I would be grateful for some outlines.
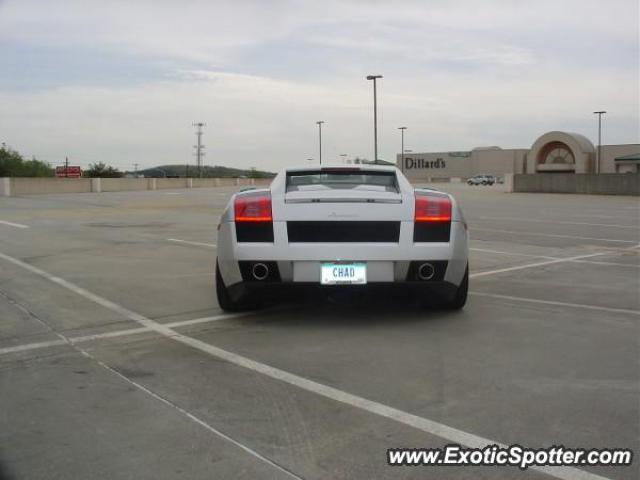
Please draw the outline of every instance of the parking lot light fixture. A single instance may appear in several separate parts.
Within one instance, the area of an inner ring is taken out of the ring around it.
[[[318,121],[315,123],[317,123],[319,130],[319,163],[321,166],[322,162],[322,124],[326,123],[323,121]]]
[[[398,128],[401,132],[401,170],[404,174],[404,163],[405,165],[404,156],[405,151],[404,148],[404,133],[407,128],[408,127],[404,126],[402,127],[398,127]]]
[[[373,82],[374,109],[374,162],[377,163],[378,161],[378,156],[377,133],[377,85],[376,80],[384,77],[381,75],[369,75],[365,78],[368,80],[372,80]]]
[[[602,115],[608,113],[605,111],[596,111],[592,113],[598,115],[598,143],[597,152],[596,169],[596,173],[600,173],[601,165],[601,137]]]

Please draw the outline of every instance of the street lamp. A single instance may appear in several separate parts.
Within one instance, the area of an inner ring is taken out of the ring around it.
[[[398,127],[399,130],[401,130],[401,170],[404,174],[404,163],[405,165],[404,156],[404,152],[405,154],[404,147],[404,133],[407,128],[408,127],[404,126],[402,127]]]
[[[369,75],[365,78],[368,80],[373,80],[374,106],[374,163],[377,163],[378,159],[377,136],[377,87],[376,80],[384,77],[381,75]]]
[[[598,143],[597,156],[596,169],[596,173],[600,173],[601,155],[601,119],[603,114],[608,113],[605,111],[596,111],[592,113],[598,115]]]
[[[322,162],[322,124],[326,122],[322,121],[318,121],[315,123],[317,123],[319,130],[319,163],[321,166]]]
[[[346,163],[346,160],[347,154],[345,153],[341,154],[338,156],[342,157],[343,163]]]

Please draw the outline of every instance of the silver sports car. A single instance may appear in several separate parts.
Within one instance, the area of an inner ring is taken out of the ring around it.
[[[222,214],[218,228],[216,275],[216,290],[220,307],[227,311],[236,311],[257,306],[266,298],[273,298],[275,292],[293,295],[296,289],[312,287],[348,291],[376,286],[389,286],[411,291],[418,298],[439,298],[449,308],[460,309],[466,302],[468,286],[468,241],[467,226],[459,206],[451,195],[436,190],[414,188],[400,171],[392,166],[350,165],[335,167],[310,167],[288,168],[278,174],[268,188],[243,191],[234,194]]]

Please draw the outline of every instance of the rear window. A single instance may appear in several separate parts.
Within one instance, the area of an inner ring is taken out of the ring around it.
[[[395,172],[391,171],[371,171],[356,169],[339,169],[333,170],[327,169],[325,170],[315,170],[287,172],[286,183],[286,191],[312,190],[325,189],[354,189],[388,191],[397,193],[399,191]]]

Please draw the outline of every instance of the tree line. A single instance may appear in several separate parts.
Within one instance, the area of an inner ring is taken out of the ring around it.
[[[271,178],[276,175],[271,172],[259,170],[253,167],[250,170],[220,166],[204,166],[200,169],[194,166],[182,165],[164,165],[141,170],[134,173],[148,177],[194,177],[217,178],[235,177],[254,178]],[[25,159],[19,152],[3,144],[0,148],[0,177],[54,177],[55,169],[47,162],[38,160],[34,157],[30,160]],[[89,168],[83,170],[83,177],[106,178],[116,178],[124,176],[124,172],[103,162],[89,163]]]
[[[30,160],[26,160],[19,152],[10,148],[3,144],[0,148],[0,177],[53,177],[55,174],[55,169],[47,162],[38,160],[34,157]],[[89,165],[88,169],[83,170],[83,176],[88,177],[115,178],[123,176],[123,173],[116,168],[108,165],[102,162],[98,162]]]
[[[26,160],[16,151],[4,145],[0,149],[0,177],[50,177],[54,176],[54,169],[48,163],[38,160],[34,157],[30,160]]]

